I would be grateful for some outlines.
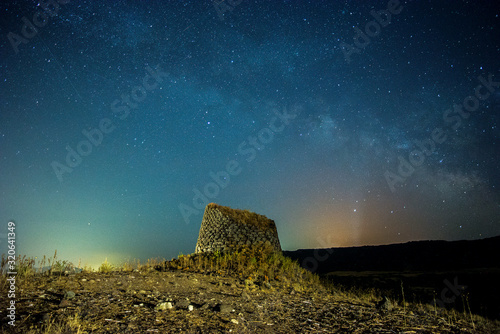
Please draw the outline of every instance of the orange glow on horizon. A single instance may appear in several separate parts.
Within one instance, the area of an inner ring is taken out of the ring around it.
[[[309,227],[301,233],[298,242],[305,245],[301,248],[316,248],[349,247],[398,243],[414,240],[413,238],[422,236],[418,230],[414,230],[416,224],[412,222],[411,213],[387,216],[386,212],[390,212],[391,205],[382,201],[374,202],[362,201],[352,204],[341,202],[333,203],[324,200],[314,202],[314,204],[297,214],[295,219]]]

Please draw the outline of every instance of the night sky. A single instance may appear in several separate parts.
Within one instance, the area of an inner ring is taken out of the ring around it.
[[[499,122],[500,98],[500,8],[495,1],[245,1],[62,1],[45,3],[19,1],[1,2],[0,77],[0,210],[2,254],[6,252],[7,221],[16,221],[17,253],[32,256],[51,256],[57,248],[59,258],[95,266],[107,259],[116,265],[130,259],[170,258],[194,252],[205,204],[211,202],[264,214],[275,221],[283,249],[373,245],[432,239],[456,240],[485,238],[500,234]]]

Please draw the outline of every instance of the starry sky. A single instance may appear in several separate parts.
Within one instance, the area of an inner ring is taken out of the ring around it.
[[[500,100],[500,7],[493,1],[321,1],[186,1],[60,1],[41,2],[19,1],[1,2],[0,77],[0,220],[0,249],[7,250],[7,221],[15,220],[17,253],[32,256],[51,256],[57,248],[59,258],[95,266],[107,259],[116,264],[132,259],[167,258],[194,252],[204,207],[209,202],[254,211],[275,220],[283,249],[373,245],[432,239],[456,240],[492,237],[500,234],[499,120]]]

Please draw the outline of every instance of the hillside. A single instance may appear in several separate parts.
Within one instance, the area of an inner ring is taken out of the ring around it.
[[[400,244],[322,249],[320,254],[321,258],[328,253],[325,260],[316,261],[318,265],[315,273],[324,274],[335,271],[439,271],[471,269],[476,268],[500,268],[500,262],[496,254],[500,254],[500,236],[485,239],[466,241],[417,241]],[[301,249],[294,251],[284,251],[284,255],[302,263],[304,259],[313,258],[318,250],[310,249]]]
[[[288,256],[335,285],[341,285],[347,289],[364,289],[377,288],[389,296],[399,296],[403,285],[409,299],[414,302],[429,303],[438,303],[441,307],[452,308],[462,312],[466,308],[470,308],[472,312],[493,319],[500,320],[500,305],[497,298],[500,294],[500,262],[497,257],[500,252],[500,236],[481,240],[463,241],[421,241],[390,245],[324,249],[318,250],[311,249],[283,252]]]
[[[151,261],[144,265],[137,263],[114,267],[106,261],[97,272],[82,271],[78,273],[49,271],[43,274],[24,268],[18,276],[18,294],[16,301],[16,327],[7,325],[5,297],[0,300],[1,318],[1,333],[228,333],[446,333],[500,333],[499,324],[466,312],[450,311],[431,305],[409,303],[403,299],[389,299],[376,292],[349,292],[333,286],[324,286],[318,277],[302,269],[288,258],[276,253],[262,253],[260,249],[252,252],[242,251],[236,254],[192,254],[168,261]],[[1,276],[0,292],[3,296],[7,293],[6,276]]]

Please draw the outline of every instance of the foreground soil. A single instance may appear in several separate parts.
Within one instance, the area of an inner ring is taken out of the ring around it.
[[[6,286],[1,287],[1,333],[262,333],[500,333],[498,322],[490,322],[471,315],[466,315],[418,305],[398,306],[392,303],[356,298],[318,286],[305,289],[296,283],[276,280],[269,282],[255,283],[251,280],[217,275],[177,271],[158,271],[151,268],[143,271],[100,273],[79,273],[67,275],[34,275],[25,288],[19,287],[16,298],[16,327],[8,326],[6,315]]]

